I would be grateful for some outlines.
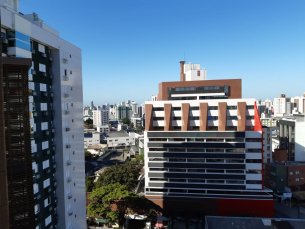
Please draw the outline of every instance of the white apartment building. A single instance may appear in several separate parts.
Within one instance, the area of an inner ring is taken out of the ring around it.
[[[86,228],[85,176],[83,149],[83,126],[76,123],[83,123],[82,109],[83,105],[82,82],[82,61],[81,50],[77,47],[59,37],[59,32],[45,24],[37,14],[21,14],[19,10],[19,0],[0,0],[1,12],[1,36],[4,43],[2,55],[10,57],[32,58],[32,65],[29,76],[29,89],[31,136],[31,147],[33,162],[32,166],[33,172],[33,200],[34,204],[33,209],[36,219],[34,228],[38,229],[51,228],[68,228],[81,229]]]
[[[133,116],[134,114],[138,114],[138,104],[136,102],[132,101],[131,104],[132,112]]]
[[[103,109],[102,107],[98,107],[92,111],[93,115],[92,114],[93,118],[93,125],[96,126],[101,126],[99,125],[103,126],[107,125],[109,121],[109,110]]]
[[[291,114],[292,108],[291,104],[291,100],[290,98],[286,98],[286,96],[285,94],[281,94],[279,98],[274,98],[274,103],[273,101],[274,109],[274,117],[287,115]]]

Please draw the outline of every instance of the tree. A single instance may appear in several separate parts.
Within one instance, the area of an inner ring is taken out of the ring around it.
[[[130,120],[128,117],[126,117],[122,119],[123,124],[128,124],[129,126]]]
[[[142,126],[138,126],[137,128],[136,126],[136,131],[137,133],[144,132],[142,131],[146,128]]]
[[[93,124],[88,124],[87,128],[89,129],[93,129],[94,128]]]
[[[86,192],[92,192],[94,188],[94,184],[93,177],[87,177],[85,180],[85,184]]]
[[[90,118],[88,118],[85,122],[84,120],[84,124],[89,125],[89,124],[93,124],[93,120]]]
[[[141,169],[143,166],[143,161],[139,160],[133,160],[120,165],[116,165],[108,168],[101,174],[97,182],[96,183],[96,187],[98,188],[107,185],[117,183],[127,185],[125,186],[129,189],[127,190],[132,190],[137,185],[138,181],[139,173]]]
[[[131,122],[130,124],[130,128],[133,129],[134,127],[134,123]]]
[[[110,121],[109,120],[108,124],[111,129],[112,126],[112,122]]]
[[[95,190],[92,194],[87,197],[95,202],[90,203],[87,208],[87,215],[92,216],[100,216],[108,221],[112,224],[116,222],[121,226],[123,226],[125,222],[125,214],[129,212],[133,212],[135,210],[137,214],[142,214],[146,215],[150,218],[153,218],[156,214],[152,207],[153,206],[152,202],[145,198],[141,197],[130,191],[128,189],[126,185],[122,185],[118,183],[110,184],[106,186],[103,186]]]
[[[89,151],[85,150],[84,154],[85,152],[85,160],[90,160],[92,157],[92,155]]]

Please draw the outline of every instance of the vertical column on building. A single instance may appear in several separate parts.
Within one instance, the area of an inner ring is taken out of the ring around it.
[[[170,104],[164,104],[164,131],[168,131],[172,130],[172,105]]]
[[[294,155],[292,153],[292,126],[288,126],[288,137],[287,135],[288,139],[288,149],[289,159],[290,161],[294,161],[295,159]]]
[[[145,104],[145,112],[146,110],[145,119],[145,127],[146,131],[152,131],[153,129],[153,105],[151,104]]]
[[[238,102],[237,105],[237,115],[238,121],[237,130],[240,131],[245,131],[246,129],[246,102]]]
[[[180,81],[185,81],[184,67],[185,61],[180,61]]]
[[[200,131],[207,131],[208,125],[208,103],[200,103],[199,107],[200,117]]]
[[[219,102],[218,105],[218,131],[224,131],[226,130],[227,114],[227,103],[225,102]]]
[[[188,103],[183,103],[182,106],[182,131],[186,131],[190,130],[189,114],[189,110],[190,104]]]

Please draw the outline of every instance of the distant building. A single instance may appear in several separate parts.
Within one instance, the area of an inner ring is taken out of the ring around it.
[[[305,161],[305,115],[294,115],[292,116],[286,116],[279,120],[280,145],[279,149],[286,149],[288,150],[287,159],[289,161]]]
[[[91,133],[84,133],[84,147],[87,148],[100,143],[100,133],[98,132],[93,132]]]
[[[274,117],[287,115],[291,114],[292,108],[291,104],[291,100],[290,98],[286,98],[286,96],[285,94],[281,94],[279,98],[274,98],[274,103],[273,101],[274,109]]]
[[[105,109],[102,107],[98,107],[96,108],[92,111],[93,115],[93,125],[96,126],[100,126],[98,125],[104,126],[108,124],[109,120],[109,110]]]
[[[110,132],[106,134],[108,148],[113,148],[120,145],[124,145],[126,146],[131,144],[132,140],[128,134],[124,132]]]
[[[265,183],[266,187],[270,188],[276,192],[281,193],[285,191],[285,187],[300,186],[305,186],[305,161],[301,162],[293,161],[287,161],[287,150],[282,150],[276,149],[274,152],[274,162],[270,163],[266,163],[265,168]]]

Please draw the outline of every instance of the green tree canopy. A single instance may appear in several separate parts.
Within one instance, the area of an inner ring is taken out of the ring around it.
[[[92,192],[95,186],[94,184],[93,177],[87,177],[85,180],[85,184],[86,192]]]
[[[87,208],[87,215],[92,216],[99,216],[105,219],[111,223],[118,222],[120,226],[124,225],[125,219],[125,214],[129,211],[135,209],[139,213],[151,216],[156,214],[151,208],[152,204],[148,199],[141,197],[130,191],[126,185],[122,185],[118,183],[114,184],[110,184],[106,186],[103,186],[95,190],[92,194],[88,196],[89,199],[95,201],[89,204]]]
[[[90,118],[88,118],[85,122],[84,120],[84,124],[89,125],[89,124],[93,124],[93,120]]]
[[[89,151],[85,150],[84,154],[85,152],[85,160],[90,160],[92,157],[92,155]]]
[[[146,128],[142,126],[138,126],[137,128],[136,126],[136,131],[137,133],[144,132],[142,131]]]
[[[127,117],[126,117],[122,119],[123,124],[129,124],[130,123],[130,119]]]
[[[120,165],[113,166],[106,169],[100,176],[97,182],[96,183],[96,188],[115,183],[124,184],[129,189],[127,190],[132,190],[137,185],[138,181],[139,173],[143,165],[143,160],[139,159],[141,160],[133,160]]]

